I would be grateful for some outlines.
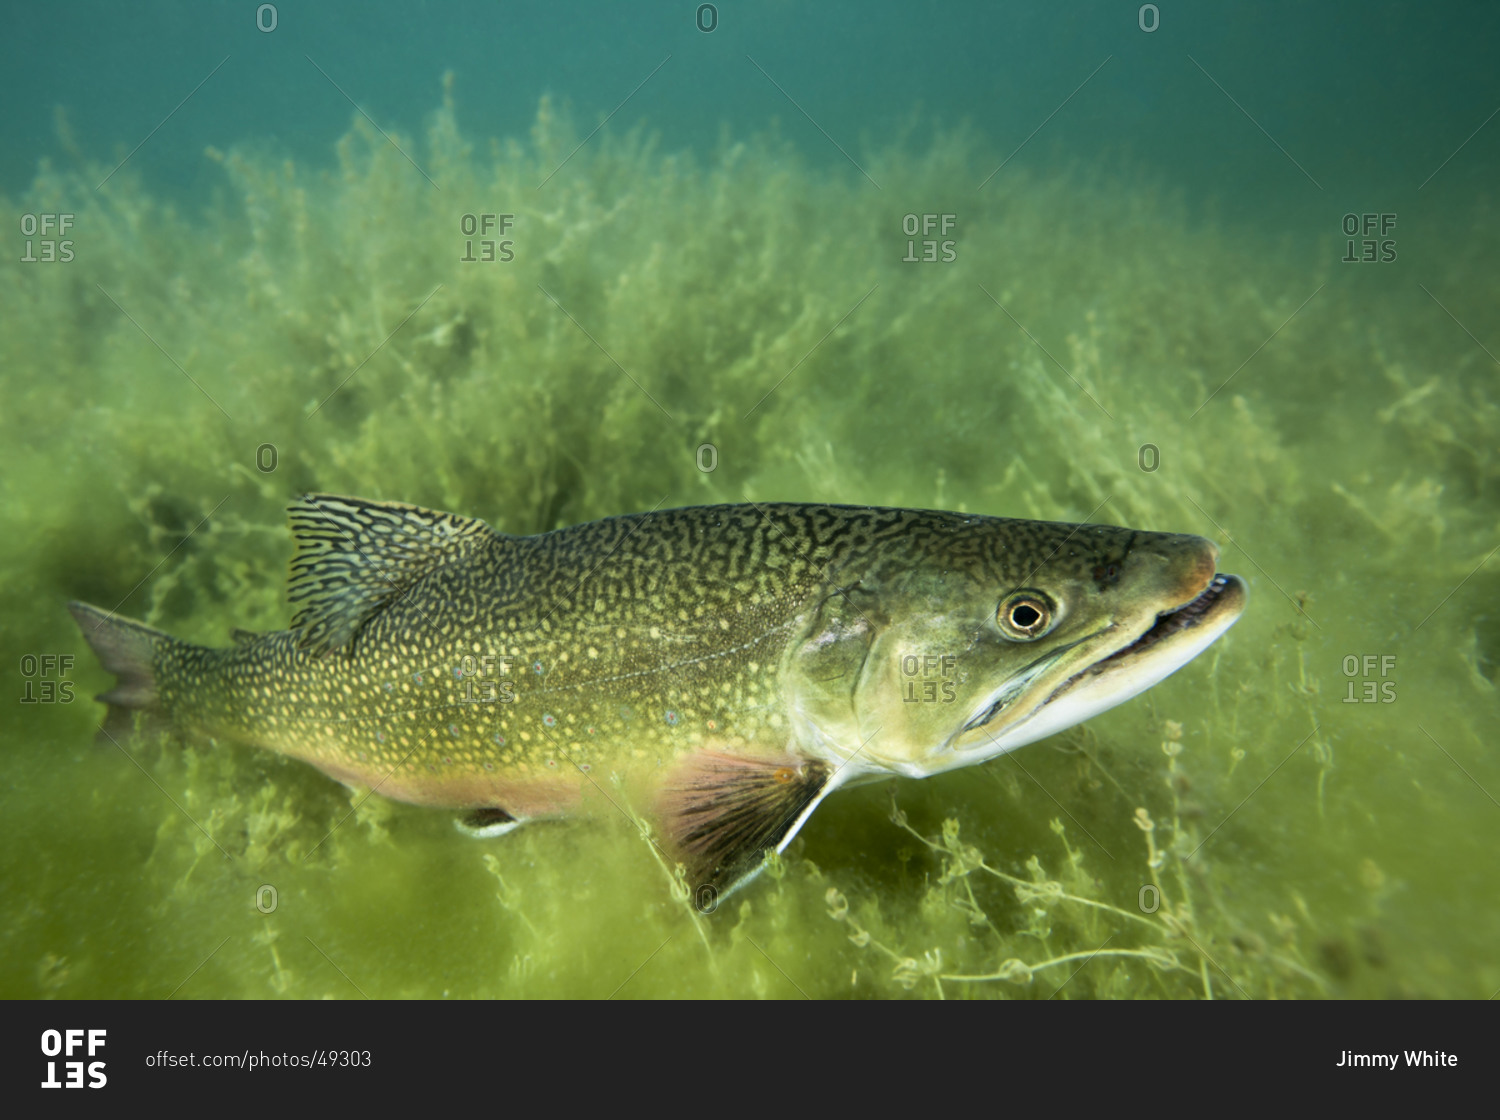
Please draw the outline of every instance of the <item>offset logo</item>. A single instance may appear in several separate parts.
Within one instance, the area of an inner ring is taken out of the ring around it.
[[[1397,217],[1396,213],[1366,213],[1358,215],[1350,213],[1343,216],[1342,230],[1347,240],[1347,251],[1341,263],[1389,263],[1397,260],[1396,241],[1388,235],[1395,229]]]
[[[904,263],[931,262],[950,263],[956,259],[956,242],[948,237],[956,225],[956,214],[921,214],[909,213],[902,218],[902,230],[908,239],[906,255],[900,259]],[[924,240],[920,240],[921,250],[917,249],[919,231]]]
[[[19,698],[22,704],[36,704],[71,703],[74,698],[74,682],[67,678],[75,660],[73,655],[44,653],[39,655],[29,653],[22,656],[20,665],[23,682],[23,695]]]
[[[508,262],[514,260],[514,240],[502,239],[514,223],[514,214],[477,213],[466,213],[461,216],[460,229],[465,239],[463,255],[458,259],[463,263],[485,263]],[[474,252],[477,234],[478,253]]]
[[[73,223],[75,215],[68,213],[44,214],[28,214],[21,215],[20,228],[25,239],[25,252],[19,260],[23,263],[68,263],[74,259],[73,240],[64,238]]]
[[[104,1061],[100,1060],[85,1063],[83,1055],[93,1059],[106,1044],[106,1029],[69,1029],[62,1031],[48,1029],[41,1033],[41,1053],[49,1059],[46,1063],[47,1078],[41,1083],[41,1088],[103,1088],[107,1083]],[[58,1065],[62,1066],[63,1081],[58,1079]],[[73,1059],[59,1062],[58,1057]]]
[[[956,656],[948,654],[927,654],[923,655],[907,654],[900,659],[900,670],[902,677],[902,699],[904,703],[952,703],[956,698]]]
[[[1346,695],[1342,703],[1393,703],[1397,697],[1394,675],[1397,657],[1391,654],[1366,654],[1361,657],[1352,654],[1344,656],[1342,664],[1343,672],[1346,677]],[[1377,661],[1379,666],[1378,681],[1376,677]],[[1356,694],[1357,686],[1360,694]]]

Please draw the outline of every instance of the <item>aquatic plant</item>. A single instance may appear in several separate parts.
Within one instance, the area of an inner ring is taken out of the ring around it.
[[[1132,704],[984,768],[840,794],[756,884],[705,914],[629,818],[530,828],[489,844],[459,838],[445,817],[344,790],[302,766],[249,751],[155,740],[91,747],[99,673],[80,659],[74,704],[9,710],[15,846],[4,855],[5,995],[354,996],[664,995],[1065,997],[1488,996],[1500,985],[1495,848],[1496,628],[1494,371],[1439,314],[1339,283],[1336,251],[1267,238],[1197,213],[1139,172],[1004,173],[975,190],[999,158],[961,128],[859,154],[867,174],[813,168],[776,134],[724,142],[708,160],[666,151],[644,127],[584,138],[545,100],[530,136],[477,151],[459,132],[451,89],[420,142],[356,122],[327,169],[306,168],[255,145],[206,153],[223,170],[222,192],[198,213],[155,199],[130,163],[95,190],[111,163],[50,167],[8,212],[73,212],[76,259],[65,266],[0,262],[5,514],[0,602],[13,650],[83,653],[60,604],[85,597],[199,641],[222,644],[231,629],[285,626],[283,503],[310,488],[422,503],[523,533],[657,504],[776,499],[930,506],[1205,533],[1255,588],[1250,612],[1216,650]],[[1440,295],[1475,330],[1495,303],[1494,225],[1475,219]],[[905,214],[956,214],[954,261],[910,262]],[[511,214],[512,261],[477,262],[465,215]],[[1344,703],[1369,654],[1395,656],[1394,703]]]

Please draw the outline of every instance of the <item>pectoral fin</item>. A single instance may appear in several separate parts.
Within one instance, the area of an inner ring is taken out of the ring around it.
[[[828,764],[791,755],[749,756],[700,751],[686,759],[659,792],[656,808],[671,854],[686,867],[689,888],[696,893],[708,887],[720,899],[759,872],[766,854],[784,849],[825,795],[834,788],[835,771]]]

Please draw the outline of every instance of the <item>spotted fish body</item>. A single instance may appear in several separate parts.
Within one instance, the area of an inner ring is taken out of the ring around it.
[[[767,851],[784,846],[826,793],[851,781],[898,774],[921,776],[992,757],[1115,704],[1186,662],[1236,619],[1245,599],[1239,579],[1214,575],[1215,548],[1200,537],[916,510],[781,504],[698,507],[616,517],[526,538],[497,534],[482,522],[405,505],[309,494],[289,510],[298,544],[288,596],[297,609],[289,631],[242,634],[229,649],[204,649],[79,603],[70,606],[117,688],[104,696],[117,727],[136,709],[155,713],[188,731],[274,750],[307,761],[333,777],[407,802],[466,811],[470,826],[492,832],[633,798],[695,881],[726,891],[753,873]]]

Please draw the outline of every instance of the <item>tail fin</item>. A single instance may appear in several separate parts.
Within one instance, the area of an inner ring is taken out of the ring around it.
[[[155,679],[155,663],[158,650],[177,640],[163,632],[84,603],[68,602],[68,608],[103,668],[117,676],[117,687],[95,698],[109,706],[103,729],[106,734],[119,738],[134,731],[134,713],[138,711],[153,714],[156,722],[164,722]]]

